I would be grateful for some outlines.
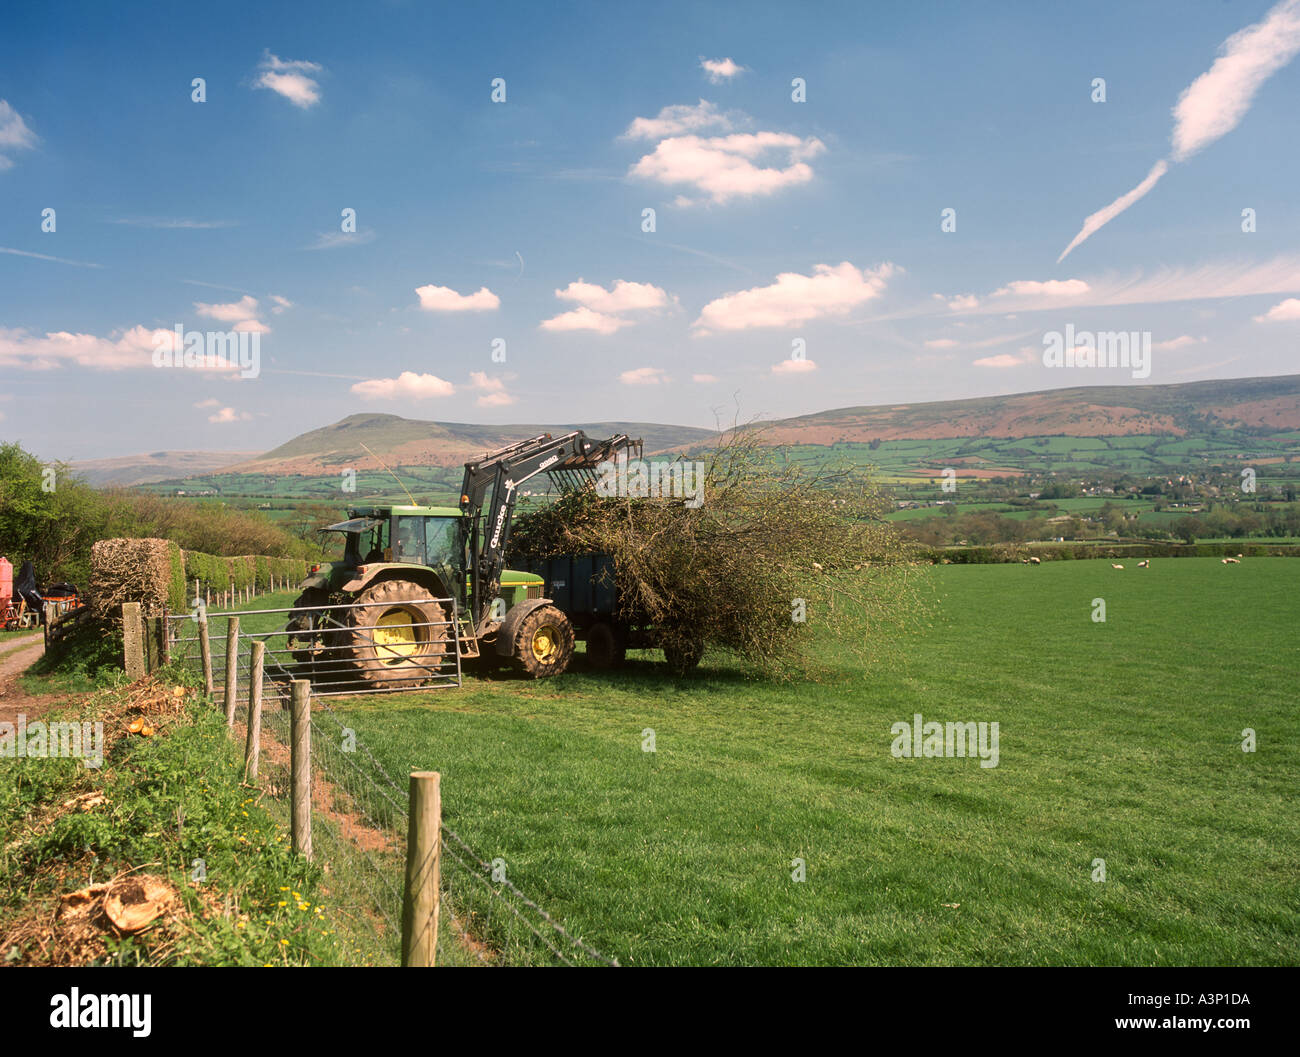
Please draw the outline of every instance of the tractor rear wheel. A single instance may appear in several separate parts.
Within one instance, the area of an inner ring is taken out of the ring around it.
[[[515,632],[511,658],[515,669],[532,678],[544,678],[564,673],[573,657],[575,638],[573,628],[567,616],[554,605],[542,605],[525,616]]]
[[[410,581],[388,580],[369,586],[356,597],[357,606],[348,610],[348,644],[351,663],[357,675],[376,689],[392,689],[418,686],[436,675],[449,653],[447,617],[443,606],[435,601],[419,601],[430,597],[430,590]]]
[[[625,662],[627,646],[625,633],[604,621],[598,621],[588,629],[586,641],[586,654],[589,665],[596,670],[605,670],[621,666]]]

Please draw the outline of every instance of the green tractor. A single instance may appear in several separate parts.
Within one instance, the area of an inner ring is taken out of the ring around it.
[[[461,659],[479,659],[487,668],[508,665],[532,679],[564,672],[574,653],[575,633],[567,615],[543,594],[543,577],[503,568],[514,506],[521,484],[544,472],[568,487],[577,487],[618,451],[640,447],[623,434],[598,443],[576,430],[556,440],[548,433],[504,448],[466,466],[460,507],[408,506],[349,508],[347,519],[324,530],[343,534],[342,557],[316,567],[302,585],[286,630],[293,658],[309,672],[328,672],[327,679],[352,678],[379,690],[414,687],[432,678],[445,663],[455,660],[453,641],[459,643]]]

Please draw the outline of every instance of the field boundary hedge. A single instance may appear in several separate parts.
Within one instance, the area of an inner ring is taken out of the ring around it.
[[[279,558],[257,555],[225,557],[194,551],[181,551],[178,546],[172,561],[173,581],[180,569],[180,605],[173,603],[173,611],[186,608],[185,595],[189,585],[197,581],[205,588],[214,593],[231,589],[242,590],[250,588],[260,592],[270,589],[271,579],[300,581],[307,575],[307,563],[305,559]]]
[[[1019,562],[1032,555],[1045,560],[1080,560],[1094,558],[1129,558],[1218,557],[1242,555],[1246,557],[1300,557],[1300,545],[1241,540],[1222,543],[1200,543],[1196,544],[1147,542],[1085,543],[1003,543],[984,546],[925,547],[918,550],[924,559],[936,564],[990,564]]]
[[[124,601],[141,602],[147,614],[155,614],[164,607],[173,613],[188,609],[190,587],[197,581],[200,590],[215,594],[229,590],[263,592],[270,589],[273,576],[278,581],[300,582],[307,574],[307,560],[256,555],[225,557],[181,549],[175,542],[161,539],[112,539],[95,542],[91,550],[90,601],[98,619],[114,619]]]

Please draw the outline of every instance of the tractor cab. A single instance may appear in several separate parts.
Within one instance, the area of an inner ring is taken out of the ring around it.
[[[349,519],[321,530],[341,532],[345,539],[342,565],[350,571],[367,564],[392,563],[431,566],[450,565],[454,567],[463,562],[462,526],[463,518],[459,510],[452,508],[422,507],[372,508],[348,511]]]
[[[343,534],[342,558],[320,565],[301,586],[354,595],[379,577],[408,579],[424,584],[437,597],[453,597],[463,610],[470,604],[470,534],[466,527],[468,520],[457,507],[402,507],[348,508],[348,519],[324,528],[320,531]],[[542,580],[535,575],[507,570],[502,573],[497,595],[508,608],[527,598],[540,597]]]

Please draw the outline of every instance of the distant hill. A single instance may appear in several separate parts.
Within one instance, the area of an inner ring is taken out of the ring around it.
[[[70,463],[71,469],[93,486],[104,487],[116,485],[127,487],[213,473],[254,456],[255,452],[240,451],[215,453],[192,451],[160,451],[151,453],[110,458],[78,461]]]
[[[605,422],[564,425],[517,424],[494,426],[414,420],[387,414],[354,414],[336,423],[303,434],[272,450],[227,469],[228,473],[273,475],[333,473],[340,465],[362,470],[378,469],[380,464],[365,451],[364,445],[391,466],[432,466],[453,468],[508,443],[547,432],[557,435],[577,428],[598,439],[621,433],[645,440],[645,454],[706,442],[718,435],[713,431],[691,427],[631,422]]]
[[[1166,434],[1177,436],[1202,435],[1210,431],[1247,427],[1278,432],[1300,430],[1300,375],[1158,385],[1080,387],[994,397],[843,408],[763,424],[765,436],[773,443],[827,445],[838,442],[869,443],[875,439],[1010,438],[1062,435],[1088,437]]]
[[[769,443],[820,446],[909,440],[1043,438],[1057,436],[1091,438],[1155,435],[1200,442],[1225,430],[1246,430],[1259,435],[1300,432],[1300,375],[1160,385],[1087,386],[991,397],[842,408],[755,424]],[[364,472],[381,470],[379,462],[366,453],[363,444],[392,467],[428,467],[439,481],[466,462],[507,443],[548,431],[556,435],[576,427],[599,438],[622,432],[645,439],[645,454],[696,450],[715,441],[716,432],[693,427],[637,422],[483,425],[415,420],[389,414],[362,413],[302,434],[263,454],[168,452],[75,464],[94,483],[142,483],[185,479],[192,485],[207,473],[263,479],[258,491],[269,491],[271,477],[335,477],[342,466]],[[990,456],[1001,466],[1021,465],[1025,460],[1013,451]],[[1282,441],[1292,451],[1295,438]]]

